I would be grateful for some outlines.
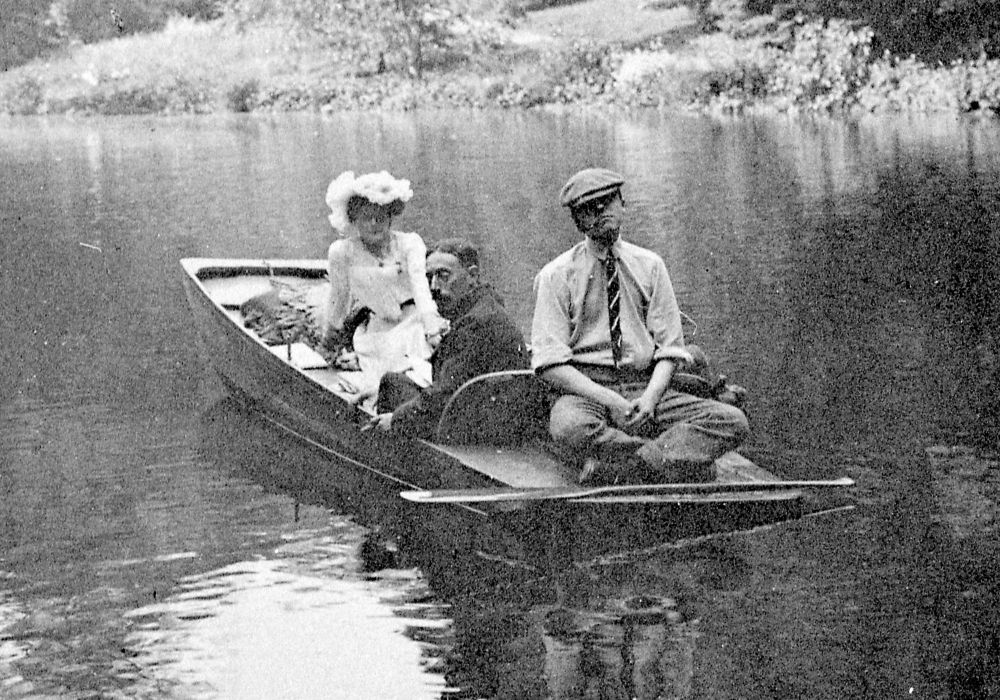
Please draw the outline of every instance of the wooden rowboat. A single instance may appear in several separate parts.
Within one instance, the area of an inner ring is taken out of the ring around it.
[[[352,375],[327,365],[323,358],[301,343],[269,345],[244,325],[241,304],[279,285],[321,284],[326,276],[325,260],[275,260],[183,259],[185,290],[206,355],[230,393],[272,422],[329,454],[328,473],[316,475],[317,482],[334,481],[346,470],[404,494],[421,509],[445,510],[474,526],[490,540],[520,543],[542,532],[547,540],[554,536],[583,556],[610,550],[639,547],[704,533],[740,529],[802,516],[804,486],[840,485],[844,482],[778,482],[775,476],[732,451],[717,461],[718,489],[699,485],[655,485],[580,489],[575,470],[562,463],[546,446],[544,436],[544,386],[530,371],[505,372],[476,378],[462,387],[448,403],[433,440],[400,440],[377,430],[361,431],[373,414],[354,404],[342,386]]]

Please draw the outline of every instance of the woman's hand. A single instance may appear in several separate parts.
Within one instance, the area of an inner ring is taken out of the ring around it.
[[[430,328],[425,334],[425,338],[432,348],[436,348],[440,343],[443,338],[450,330],[450,322],[446,319],[440,318],[438,323]]]
[[[356,353],[347,351],[346,349],[342,348],[334,363],[337,368],[348,371],[360,371],[360,365]]]

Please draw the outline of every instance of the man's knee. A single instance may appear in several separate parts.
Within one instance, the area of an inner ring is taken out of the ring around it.
[[[381,377],[378,391],[377,410],[380,413],[392,412],[401,405],[420,394],[420,387],[402,373],[388,372]]]
[[[749,436],[750,431],[748,419],[742,410],[732,405],[719,402],[712,402],[712,420],[718,428],[732,435],[732,439],[738,443],[745,441]]]
[[[575,396],[564,396],[555,402],[550,413],[549,430],[553,439],[563,443],[575,446],[583,446],[593,441],[596,435],[606,427],[606,421],[592,412],[583,410]]]

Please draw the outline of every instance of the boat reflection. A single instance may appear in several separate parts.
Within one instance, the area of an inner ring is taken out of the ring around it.
[[[543,629],[545,648],[545,672],[549,696],[555,698],[599,697],[646,698],[682,698],[691,696],[697,623],[686,623],[668,599],[638,597],[620,601],[622,609],[601,611],[558,608],[546,614]]]
[[[667,550],[572,564],[539,558],[506,559],[481,548],[482,540],[432,516],[440,511],[405,502],[377,481],[361,484],[311,478],[323,470],[328,455],[289,436],[228,398],[212,407],[204,416],[203,453],[220,468],[293,498],[296,503],[316,504],[342,514],[365,531],[356,543],[357,566],[371,579],[389,579],[405,571],[418,570],[429,586],[425,602],[451,620],[446,631],[438,625],[432,635],[421,625],[404,625],[402,633],[428,647],[426,654],[437,658],[451,697],[538,698],[681,698],[691,696],[698,628],[697,593],[702,581],[717,579],[716,584],[742,578],[747,564],[716,545],[696,546],[675,557]],[[392,612],[400,617],[412,616],[412,600]]]

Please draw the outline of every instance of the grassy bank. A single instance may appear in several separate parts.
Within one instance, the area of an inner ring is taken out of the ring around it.
[[[491,18],[489,47],[471,54],[434,56],[419,80],[399,69],[382,71],[337,51],[321,37],[266,24],[237,25],[227,21],[172,20],[161,32],[78,46],[0,75],[0,111],[13,114],[83,113],[88,114],[192,113],[256,111],[519,107],[580,103],[628,107],[692,106],[710,110],[905,110],[995,113],[1000,107],[1000,62],[982,60],[935,67],[871,55],[871,32],[842,23],[815,24],[796,18],[780,20],[770,16],[726,18],[722,31],[703,33],[695,15],[685,7],[639,0],[590,0],[528,13],[512,22]]]

